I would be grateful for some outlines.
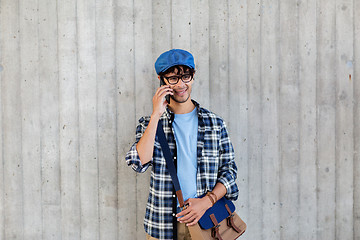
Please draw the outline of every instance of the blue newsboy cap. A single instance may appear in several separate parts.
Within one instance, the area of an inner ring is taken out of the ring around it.
[[[174,66],[179,65],[184,65],[189,67],[193,69],[195,69],[195,65],[193,55],[187,51],[180,49],[173,49],[168,51],[161,54],[158,58],[155,63],[155,69],[157,74],[159,75],[160,73],[165,71]]]

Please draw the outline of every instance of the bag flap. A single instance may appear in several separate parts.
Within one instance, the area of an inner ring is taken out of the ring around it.
[[[198,222],[202,229],[209,229],[213,227],[214,227],[214,225],[210,217],[211,214],[214,214],[218,223],[219,223],[229,216],[229,214],[227,210],[226,209],[225,204],[227,204],[233,214],[234,210],[235,212],[235,206],[232,202],[232,201],[227,199],[223,197],[214,204],[213,207],[209,208],[204,214]]]

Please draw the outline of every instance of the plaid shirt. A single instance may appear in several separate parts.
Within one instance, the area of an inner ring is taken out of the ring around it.
[[[234,150],[229,138],[225,123],[222,119],[213,113],[199,106],[199,104],[193,101],[197,108],[198,120],[197,164],[197,196],[201,196],[214,188],[217,182],[223,183],[227,191],[225,197],[231,200],[236,200],[238,196],[238,189],[235,180],[236,180],[237,168],[234,159]],[[145,231],[151,236],[160,239],[172,239],[176,238],[176,196],[174,192],[172,181],[166,167],[166,162],[163,156],[160,145],[156,135],[152,160],[148,163],[144,165],[141,164],[136,148],[137,143],[143,135],[146,128],[150,120],[150,117],[141,117],[136,130],[136,140],[126,156],[126,162],[130,166],[137,172],[141,173],[146,171],[150,165],[152,168],[149,194],[144,222]],[[168,108],[159,120],[162,122],[167,141],[176,166],[176,145],[172,123],[175,116]]]

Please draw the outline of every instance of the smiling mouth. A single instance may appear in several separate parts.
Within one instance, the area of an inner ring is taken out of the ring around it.
[[[182,90],[177,90],[173,91],[177,94],[175,95],[180,95],[180,96],[184,95],[187,91],[187,88],[186,88]]]
[[[187,94],[189,90],[189,88],[183,88],[185,89],[178,90],[174,90],[174,95],[170,97],[174,100],[174,101],[178,103],[182,103],[186,102],[189,98],[191,93]]]

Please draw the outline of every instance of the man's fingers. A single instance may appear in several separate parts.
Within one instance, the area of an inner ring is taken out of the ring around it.
[[[161,86],[157,89],[157,95],[161,95],[161,92],[165,91],[172,88],[169,87],[171,86],[165,85]]]
[[[159,97],[164,97],[164,96],[169,94],[173,95],[173,90],[170,88],[163,88],[165,89],[160,89],[157,94]]]
[[[190,211],[188,208],[184,210],[183,210],[176,215],[176,217],[179,217],[187,215]]]
[[[187,226],[191,226],[196,224],[200,219],[201,218],[196,218],[191,222],[186,224]]]
[[[191,222],[195,219],[196,219],[192,213],[190,211],[190,213],[179,218],[179,220],[182,224],[183,222],[187,223]]]

